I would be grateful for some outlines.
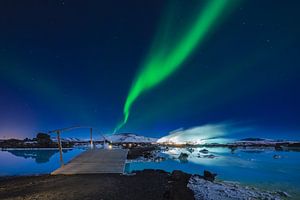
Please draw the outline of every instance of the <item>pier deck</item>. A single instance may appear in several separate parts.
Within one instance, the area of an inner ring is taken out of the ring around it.
[[[124,149],[93,149],[85,152],[79,155],[65,165],[59,168],[51,173],[52,175],[65,174],[63,175],[84,174],[108,173],[123,173],[125,168],[125,164],[127,156],[128,150]]]

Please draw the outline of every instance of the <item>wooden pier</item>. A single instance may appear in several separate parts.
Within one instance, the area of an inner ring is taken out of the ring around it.
[[[69,162],[51,173],[53,175],[63,174],[65,175],[82,174],[86,174],[109,173],[123,173],[125,168],[125,164],[127,156],[128,150],[126,149],[93,149],[85,152],[79,155]]]

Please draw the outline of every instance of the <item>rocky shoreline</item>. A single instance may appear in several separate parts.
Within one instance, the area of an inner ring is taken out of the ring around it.
[[[209,177],[212,175],[206,172],[204,176],[192,175],[176,170],[170,173],[160,170],[144,170],[135,172],[131,174],[106,174],[74,175],[70,176],[58,175],[54,176],[46,175],[18,177],[8,177],[0,179],[0,195],[2,200],[16,200],[21,199],[25,200],[42,199],[64,199],[69,200],[92,199],[115,200],[120,199],[127,200],[143,199],[147,200],[153,199],[160,200],[188,200],[192,199],[201,200],[246,200],[253,199],[276,200],[288,199],[289,195],[284,192],[276,192],[262,191],[252,187],[242,186],[236,183],[214,181],[214,177]]]
[[[39,199],[70,199],[74,200],[91,199],[100,199],[107,200],[122,199],[129,200],[140,199],[151,200],[149,199],[164,200],[171,199],[175,200],[190,199],[194,199],[193,193],[187,186],[189,180],[191,175],[178,171],[171,173],[158,170],[145,170],[131,175],[107,174],[78,175],[68,176],[59,175],[55,176],[48,175],[24,177],[10,177],[0,180],[0,193],[1,199],[9,199],[13,200],[22,199],[26,200]]]

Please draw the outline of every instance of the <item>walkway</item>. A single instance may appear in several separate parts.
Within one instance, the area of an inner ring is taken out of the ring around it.
[[[78,174],[85,174],[108,173],[123,173],[125,168],[125,163],[127,156],[128,150],[122,149],[92,149],[94,150],[89,150],[83,153],[76,157],[68,163],[51,173],[53,175],[63,174],[67,175]]]

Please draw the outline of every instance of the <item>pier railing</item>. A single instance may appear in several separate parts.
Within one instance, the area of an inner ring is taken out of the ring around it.
[[[68,131],[81,128],[86,128],[84,129],[88,128],[90,131],[90,145],[92,149],[94,145],[93,144],[93,128],[89,127],[76,126],[72,126],[72,127],[63,128],[54,130],[48,132],[49,134],[54,133],[58,134],[57,135],[57,139],[58,147],[60,155],[60,159],[61,165],[64,165],[63,157],[62,146],[61,137],[61,133],[64,131]]]

